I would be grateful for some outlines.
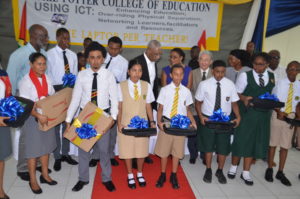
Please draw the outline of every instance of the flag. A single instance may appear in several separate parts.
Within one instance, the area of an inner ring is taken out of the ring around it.
[[[26,21],[27,21],[26,0],[23,6],[21,20],[19,31],[19,40],[18,42],[20,46],[21,46],[25,45],[27,41],[26,40],[26,33],[27,29],[26,25],[27,27]]]
[[[206,30],[203,30],[203,31],[200,38],[198,42],[198,46],[200,49],[201,50],[205,50],[206,48]]]

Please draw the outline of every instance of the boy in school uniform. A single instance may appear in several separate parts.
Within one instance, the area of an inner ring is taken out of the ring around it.
[[[91,67],[85,70],[79,72],[73,91],[72,98],[66,117],[67,129],[70,127],[70,123],[74,116],[78,108],[83,109],[87,103],[91,101],[100,108],[107,112],[109,112],[113,119],[116,120],[118,112],[117,86],[116,81],[112,73],[103,67],[102,68],[106,55],[106,50],[102,45],[97,42],[92,42],[87,48],[85,52],[85,56]],[[100,164],[102,171],[102,182],[108,191],[115,191],[115,187],[111,178],[111,165],[109,155],[109,147],[110,133],[106,132],[99,141],[93,146],[99,148]],[[79,164],[78,168],[79,176],[79,180],[73,188],[72,191],[78,191],[82,189],[84,185],[89,184],[89,169],[90,153],[86,152],[79,148],[78,150],[79,154]]]
[[[174,189],[180,188],[178,182],[176,174],[179,162],[184,156],[184,150],[185,136],[177,136],[166,134],[163,130],[163,126],[162,117],[164,116],[168,118],[171,118],[177,114],[185,115],[188,116],[191,121],[191,125],[195,128],[197,128],[196,123],[190,110],[189,111],[189,107],[193,102],[192,96],[190,90],[181,84],[183,77],[184,73],[184,69],[182,65],[175,64],[171,69],[171,74],[172,82],[161,89],[157,102],[159,104],[158,108],[157,119],[160,130],[157,140],[154,152],[161,158],[161,174],[156,184],[158,188],[162,187],[166,179],[166,169],[168,157],[170,155],[172,155],[172,172],[170,177],[170,181]]]
[[[290,127],[292,126],[284,121],[285,117],[294,118],[296,113],[297,119],[300,115],[299,109],[300,95],[300,82],[295,80],[298,73],[297,69],[300,65],[300,63],[296,61],[292,61],[287,65],[286,71],[287,77],[278,81],[277,82],[273,90],[273,94],[277,96],[280,101],[285,103],[285,107],[275,109],[272,114],[271,121],[270,141],[268,155],[268,167],[265,173],[265,179],[269,182],[273,182],[273,164],[276,147],[280,145],[279,166],[278,171],[276,175],[276,179],[280,180],[282,184],[287,186],[291,186],[291,183],[288,179],[283,172],[288,152],[291,146],[294,130],[295,129]]]
[[[210,78],[200,83],[197,90],[195,97],[196,101],[196,109],[200,119],[201,123],[200,133],[198,136],[198,142],[200,150],[201,151],[205,152],[206,165],[206,169],[205,174],[203,178],[204,182],[211,183],[212,179],[212,171],[211,167],[212,157],[213,152],[217,152],[218,164],[218,168],[215,175],[218,179],[219,183],[224,184],[228,183],[223,173],[223,168],[225,163],[226,157],[230,152],[230,133],[217,133],[216,130],[210,129],[205,127],[205,123],[208,119],[214,112],[221,108],[224,113],[229,116],[232,110],[237,118],[232,121],[236,123],[235,127],[239,125],[240,119],[239,109],[237,102],[239,99],[234,83],[230,80],[228,78],[224,77],[226,72],[226,66],[225,62],[220,60],[213,61],[212,71],[213,77]]]

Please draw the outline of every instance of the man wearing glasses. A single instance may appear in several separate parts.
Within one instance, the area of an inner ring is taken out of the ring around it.
[[[268,53],[270,57],[270,62],[269,64],[268,71],[273,73],[275,77],[275,82],[278,82],[279,80],[287,77],[285,70],[285,68],[279,65],[280,61],[280,52],[277,50],[272,50]]]

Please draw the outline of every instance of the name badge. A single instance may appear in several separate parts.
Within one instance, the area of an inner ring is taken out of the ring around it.
[[[299,96],[295,96],[295,100],[298,101],[299,101]]]
[[[229,95],[227,98],[226,96],[226,98],[227,103],[230,99]]]

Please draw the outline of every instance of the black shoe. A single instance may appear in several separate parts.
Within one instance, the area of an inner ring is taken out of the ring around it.
[[[95,167],[99,161],[98,159],[91,159],[89,163],[89,167]]]
[[[132,184],[129,183],[129,181],[133,180],[134,182],[134,178],[130,179],[127,179],[128,187],[131,189],[136,189],[136,183],[135,182]]]
[[[74,187],[73,186],[72,191],[77,192],[81,190],[85,185],[89,184],[89,182],[78,181]]]
[[[212,181],[212,172],[211,168],[207,168],[204,175],[203,180],[203,181],[207,183],[211,183]]]
[[[111,165],[114,166],[118,166],[119,164],[119,163],[116,159],[112,158],[111,160],[110,158]]]
[[[132,160],[132,167],[133,169],[137,169],[137,160],[138,159],[134,158]]]
[[[139,177],[137,177],[138,183],[140,187],[145,187],[146,186],[146,182],[143,176]],[[144,179],[144,181],[142,182],[140,182],[140,179]]]
[[[62,161],[64,161],[71,165],[76,165],[79,163],[77,161],[73,159],[70,155],[62,155],[61,160]]]
[[[149,164],[153,164],[153,161],[149,156],[145,158],[145,163]]]
[[[254,183],[251,179],[251,181],[249,180],[244,179],[243,174],[242,173],[240,177],[243,181],[244,180],[245,184],[248,185],[252,186]]]
[[[300,175],[299,173],[298,178],[300,181]]]
[[[190,158],[190,161],[189,159],[190,164],[195,164],[196,160],[195,158]]]
[[[32,189],[30,181],[29,184],[30,188],[34,194],[41,194],[42,193],[42,189],[40,188],[37,190]]]
[[[180,187],[178,183],[177,177],[176,173],[171,173],[170,179],[171,185],[172,183],[172,188],[175,189],[179,189]]]
[[[267,168],[265,174],[265,180],[269,182],[273,182],[273,168]]]
[[[107,181],[109,182],[103,182],[103,184],[109,192],[112,192],[116,190],[116,189],[112,181]]]
[[[40,166],[35,168],[37,169],[36,170],[42,173],[42,167]],[[48,173],[49,175],[52,171],[52,170],[48,168]]]
[[[29,172],[17,172],[17,176],[19,176],[22,180],[27,181],[31,180],[30,179]]]
[[[278,171],[275,177],[276,177],[276,179],[280,180],[282,184],[286,185],[287,186],[291,186],[292,185],[290,181],[286,178],[285,174],[281,171]]]
[[[61,169],[61,161],[63,160],[59,159],[56,159],[54,164],[53,169],[56,171],[60,171]]]
[[[223,173],[224,172],[220,169],[218,169],[215,174],[215,175],[218,179],[218,182],[221,184],[226,184],[227,182],[227,180]]]
[[[57,183],[57,181],[53,180],[50,182],[48,182],[41,174],[40,179],[40,183],[45,183],[49,185],[56,185]]]
[[[158,181],[157,179],[156,187],[159,188],[163,187],[163,185],[166,181],[166,173],[161,173],[161,176],[160,174]]]

